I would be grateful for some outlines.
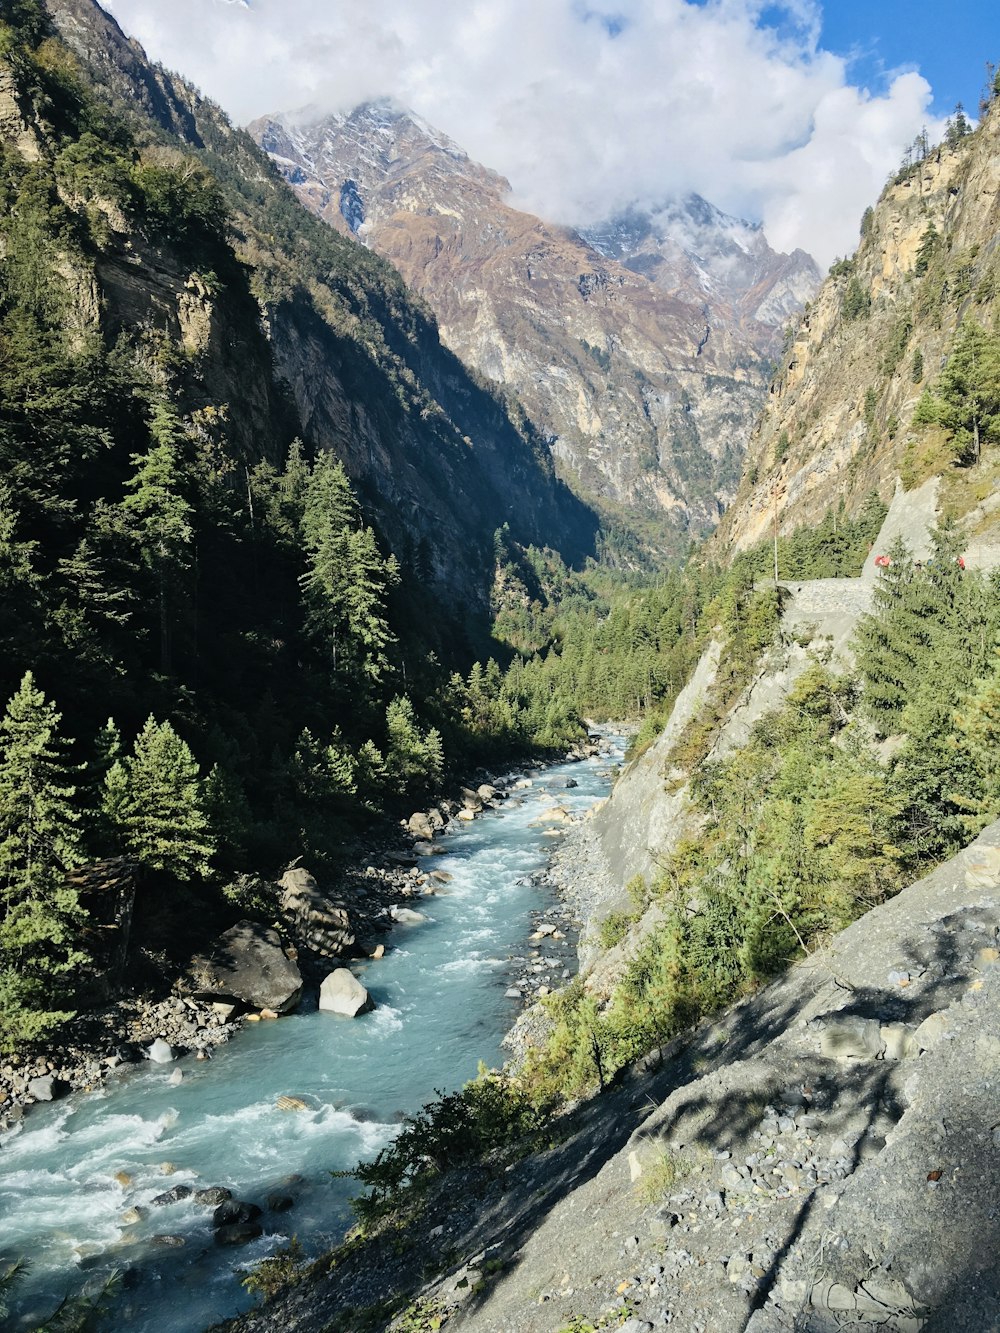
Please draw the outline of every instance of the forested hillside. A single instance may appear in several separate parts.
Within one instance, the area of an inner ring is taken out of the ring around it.
[[[254,890],[221,892],[237,872],[270,872],[297,855],[328,858],[360,817],[438,785],[446,765],[466,764],[495,739],[475,722],[464,682],[478,647],[488,644],[493,527],[505,517],[520,540],[544,537],[575,559],[593,539],[594,521],[558,484],[531,435],[439,345],[433,324],[390,270],[306,216],[249,140],[182,85],[151,69],[94,4],[52,4],[51,15],[105,70],[103,85],[58,36],[43,6],[27,0],[7,7],[0,33],[0,339],[0,539],[3,543],[0,692],[10,703],[0,729],[0,831],[5,911],[0,933],[4,1045],[40,1031],[74,999],[69,981],[99,962],[99,941],[64,874],[84,861],[119,853],[137,864],[151,898],[172,896],[188,937],[241,910],[269,910]],[[535,741],[527,723],[503,743]]]
[[[629,575],[622,591],[609,565],[635,563],[627,544],[605,536],[606,569],[573,570],[595,535],[592,517],[556,483],[529,430],[439,346],[432,322],[385,265],[304,214],[254,145],[181,83],[150,67],[90,0],[41,5],[19,0],[0,29],[2,416],[2,700],[9,700],[0,747],[5,914],[0,936],[4,982],[4,1045],[41,1033],[79,998],[70,982],[101,972],[101,941],[66,873],[85,862],[120,854],[141,876],[136,939],[143,945],[144,903],[170,903],[171,932],[150,942],[178,959],[235,914],[268,915],[274,904],[268,877],[299,855],[318,868],[371,815],[400,809],[473,763],[566,744],[581,735],[583,713],[616,718],[669,702],[685,677],[707,610],[729,575]]]

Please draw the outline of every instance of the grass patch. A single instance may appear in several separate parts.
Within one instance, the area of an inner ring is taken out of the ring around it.
[[[641,1163],[642,1172],[635,1186],[636,1195],[645,1205],[659,1202],[682,1180],[689,1176],[694,1169],[694,1163],[687,1157],[661,1144],[650,1160]]]

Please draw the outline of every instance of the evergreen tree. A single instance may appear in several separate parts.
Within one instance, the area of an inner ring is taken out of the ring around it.
[[[885,553],[891,562],[880,571],[873,598],[873,611],[860,619],[855,635],[855,649],[859,669],[865,682],[864,709],[884,734],[888,734],[899,726],[920,661],[919,645],[922,635],[918,609],[911,591],[914,579],[912,556],[904,541],[899,537]]]
[[[957,802],[965,809],[962,821],[967,834],[975,835],[991,820],[1000,816],[1000,656],[994,656],[992,667],[961,707],[956,718],[957,729],[956,750],[966,761],[970,779],[965,791],[957,795]]]
[[[938,232],[933,222],[929,222],[921,238],[917,252],[914,267],[914,274],[919,277],[927,273],[931,261],[937,249],[940,237]]]
[[[171,643],[175,604],[183,577],[190,563],[189,549],[193,539],[193,509],[185,495],[185,480],[182,452],[185,437],[179,418],[169,406],[159,402],[154,408],[150,429],[153,445],[145,455],[133,455],[132,462],[137,471],[126,485],[131,492],[122,503],[122,509],[139,545],[142,558],[153,574],[157,591],[161,671],[168,673],[172,665]]]
[[[435,728],[423,733],[417,723],[412,703],[406,696],[398,696],[390,702],[386,711],[386,727],[388,742],[385,758],[385,768],[388,780],[399,793],[409,793],[432,789],[439,784],[443,775],[444,759],[441,737]]]
[[[208,860],[214,852],[214,841],[204,806],[204,797],[198,766],[189,748],[168,722],[157,723],[151,715],[137,738],[131,755],[112,764],[105,780],[104,812],[116,830],[124,850],[148,869],[168,872],[182,881],[208,872]]]
[[[328,654],[333,676],[375,686],[388,670],[387,648],[395,641],[387,621],[386,604],[387,591],[398,582],[399,570],[394,557],[382,559],[374,532],[361,523],[360,511],[342,464],[323,453],[312,468],[304,499],[302,531],[309,567],[300,580],[304,595],[307,628],[313,638]]]
[[[9,1049],[17,1040],[39,1035],[68,1015],[52,1003],[66,996],[65,976],[87,959],[79,944],[85,919],[75,891],[66,884],[65,872],[81,862],[80,813],[75,804],[75,769],[65,756],[68,743],[59,736],[60,716],[27,672],[0,722],[0,894],[5,909],[0,927],[0,1046]]]
[[[951,432],[959,460],[978,464],[983,443],[1000,441],[1000,335],[988,332],[974,320],[966,318],[961,327],[951,354],[938,382],[936,392],[943,404],[939,420]]]

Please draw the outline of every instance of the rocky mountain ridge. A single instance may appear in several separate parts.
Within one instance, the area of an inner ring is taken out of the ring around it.
[[[304,203],[335,228],[389,259],[434,309],[447,345],[489,379],[514,390],[535,426],[546,436],[559,469],[579,493],[613,511],[665,523],[673,551],[712,527],[731,496],[745,439],[757,413],[789,313],[800,308],[818,277],[807,255],[775,256],[759,231],[694,199],[632,227],[643,233],[630,247],[610,240],[614,227],[581,233],[548,224],[509,205],[509,183],[413,115],[382,101],[363,105],[346,115],[265,117],[249,127]]]
[[[751,438],[740,488],[719,529],[717,552],[744,550],[769,536],[776,512],[781,532],[815,521],[843,499],[849,513],[856,513],[872,488],[888,501],[899,475],[909,491],[934,474],[942,476],[944,509],[969,519],[969,536],[988,541],[992,522],[987,501],[995,482],[995,463],[985,456],[977,468],[959,467],[943,433],[913,419],[922,394],[933,387],[951,352],[963,320],[992,328],[1000,308],[1000,111],[994,101],[974,133],[942,143],[891,180],[875,207],[865,214],[857,254],[835,264],[814,301],[806,309],[769,392],[767,406]]]

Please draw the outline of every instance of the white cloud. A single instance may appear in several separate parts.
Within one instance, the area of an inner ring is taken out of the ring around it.
[[[367,0],[363,6],[335,0],[105,0],[106,6],[155,58],[188,76],[238,121],[311,103],[342,111],[369,97],[391,95],[452,137],[474,157],[509,177],[518,203],[556,222],[598,221],[631,201],[649,203],[693,189],[723,208],[762,219],[772,243],[784,249],[801,244],[823,263],[854,247],[860,215],[928,118],[931,89],[918,73],[897,74],[878,94],[851,86],[845,61],[818,47],[820,10],[815,0],[703,0],[424,0]]]

